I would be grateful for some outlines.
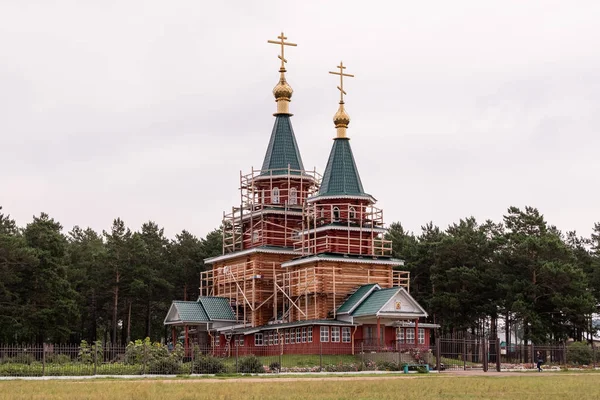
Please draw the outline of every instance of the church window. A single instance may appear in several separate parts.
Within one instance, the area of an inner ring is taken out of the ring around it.
[[[345,343],[350,343],[351,341],[351,334],[350,327],[342,327],[342,342]]]
[[[406,331],[406,343],[410,344],[414,344],[415,342],[415,332],[414,328],[407,328]]]
[[[332,212],[332,220],[335,222],[339,221],[340,217],[340,211],[338,207],[333,207]]]
[[[290,190],[289,195],[289,199],[288,203],[291,205],[295,205],[298,204],[297,191],[297,189],[293,187]]]
[[[279,204],[280,202],[280,192],[278,187],[276,187],[272,189],[272,204]]]
[[[397,342],[401,344],[404,344],[405,340],[404,328],[400,327],[402,328],[397,328],[397,332],[396,337]]]
[[[350,207],[349,212],[349,218],[352,219],[356,219],[356,211],[354,207]]]
[[[254,336],[255,342],[255,346],[262,346],[263,344],[263,334],[261,333],[256,333]]]
[[[329,327],[327,326],[321,326],[320,329],[320,341],[323,342],[329,342]]]
[[[425,333],[423,328],[419,328],[418,333],[418,343],[421,344],[425,344]]]

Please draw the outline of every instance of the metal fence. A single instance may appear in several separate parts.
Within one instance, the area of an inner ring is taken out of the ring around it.
[[[563,344],[538,346],[530,345],[500,346],[500,341],[474,338],[452,339],[438,338],[433,346],[402,344],[381,348],[374,348],[358,342],[348,352],[348,346],[314,343],[303,346],[299,355],[299,348],[281,344],[277,346],[252,347],[234,346],[226,350],[195,346],[186,351],[180,346],[172,348],[156,343],[138,341],[127,346],[103,345],[99,343],[75,345],[0,345],[0,377],[114,375],[175,375],[198,374],[274,373],[342,372],[363,371],[392,371],[417,372],[480,369],[484,371],[493,370],[533,369],[538,359],[543,359],[544,368],[559,368],[566,365],[576,365],[573,361],[577,357],[577,365],[587,365],[595,367],[599,356],[597,349],[589,347],[579,348],[577,354],[572,354],[570,347]]]

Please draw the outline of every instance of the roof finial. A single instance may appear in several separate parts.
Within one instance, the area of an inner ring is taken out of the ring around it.
[[[287,38],[282,31],[281,35],[277,37],[279,41],[268,40],[268,43],[280,45],[281,47],[281,53],[278,57],[281,61],[281,65],[279,70],[280,74],[280,79],[278,83],[274,88],[273,91],[277,104],[277,113],[274,115],[281,114],[289,114],[289,105],[293,92],[292,88],[287,82],[285,78],[285,64],[288,61],[285,59],[284,52],[285,46],[297,46],[297,44],[286,42]]]
[[[339,75],[340,77],[340,86],[336,86],[340,91],[340,99],[338,111],[335,114],[333,120],[336,128],[337,134],[337,138],[346,138],[346,130],[350,121],[350,117],[346,112],[344,108],[344,95],[347,94],[344,90],[343,85],[343,76],[351,77],[355,76],[351,74],[347,74],[342,71],[346,68],[341,61],[339,66],[336,67],[341,71],[337,72],[329,72],[330,74]]]

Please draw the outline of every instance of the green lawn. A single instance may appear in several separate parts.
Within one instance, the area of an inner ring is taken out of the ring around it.
[[[303,378],[293,381],[281,379],[258,382],[250,379],[231,381],[224,379],[217,382],[204,380],[101,380],[79,381],[0,381],[0,399],[37,399],[58,400],[83,399],[94,400],[117,399],[146,399],[150,400],[167,399],[283,399],[354,399],[503,399],[511,400],[544,399],[600,399],[600,374],[575,375],[559,374],[551,376],[513,376],[507,374],[499,377],[485,376],[460,377],[448,375],[438,375],[403,377],[371,377],[321,378],[315,379]]]

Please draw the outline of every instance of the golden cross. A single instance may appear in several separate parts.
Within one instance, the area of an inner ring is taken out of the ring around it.
[[[344,73],[343,70],[347,67],[343,66],[343,62],[340,62],[340,65],[336,67],[339,68],[340,72],[329,72],[330,74],[339,75],[340,77],[340,86],[336,86],[340,91],[340,101],[343,102],[343,96],[348,93],[346,93],[343,88],[343,77],[345,76],[350,77],[354,77],[354,75]]]
[[[275,44],[277,44],[281,46],[281,53],[282,54],[277,57],[281,60],[281,69],[284,69],[284,65],[287,61],[284,56],[284,46],[297,46],[297,44],[286,42],[284,41],[288,38],[286,37],[285,37],[283,32],[282,31],[280,36],[278,36],[279,41],[269,40],[268,39],[268,43]]]

